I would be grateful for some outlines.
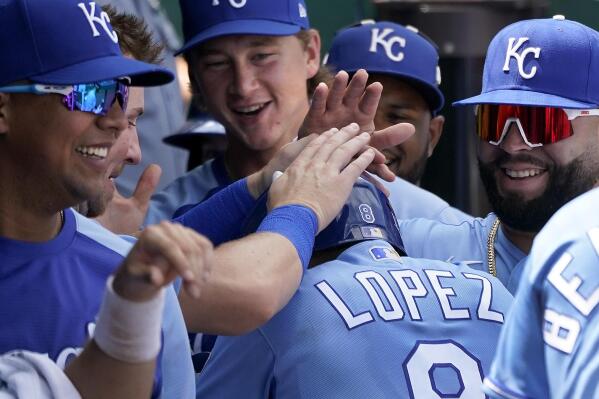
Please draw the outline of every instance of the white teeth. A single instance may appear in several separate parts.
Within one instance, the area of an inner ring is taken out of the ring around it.
[[[108,152],[108,148],[106,147],[100,147],[84,146],[80,146],[76,148],[76,151],[86,156],[91,157],[103,159],[107,156]]]
[[[542,173],[542,170],[538,169],[533,169],[517,171],[508,169],[505,169],[505,173],[510,177],[515,178],[520,178],[533,177],[538,175]]]
[[[254,112],[261,109],[265,106],[265,104],[261,104],[259,105],[250,106],[248,107],[236,108],[236,111],[242,113],[249,113]]]

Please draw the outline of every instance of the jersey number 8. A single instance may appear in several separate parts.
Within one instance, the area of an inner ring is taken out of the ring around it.
[[[469,399],[485,399],[482,389],[483,372],[479,360],[471,354],[457,342],[450,340],[442,341],[418,341],[404,362],[403,367],[411,399],[440,399],[444,398]]]

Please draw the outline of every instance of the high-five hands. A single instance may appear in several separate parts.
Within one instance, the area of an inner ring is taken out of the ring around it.
[[[300,138],[313,133],[320,133],[333,128],[338,128],[353,123],[357,123],[361,131],[370,133],[372,137],[369,144],[375,149],[375,158],[367,170],[388,181],[392,181],[396,177],[385,164],[385,157],[380,150],[400,144],[413,134],[414,128],[411,124],[400,123],[379,131],[375,130],[374,120],[383,88],[377,81],[367,86],[368,74],[365,70],[357,70],[350,82],[348,73],[342,70],[337,74],[330,88],[324,83],[319,84],[315,90],[310,108],[300,131]]]

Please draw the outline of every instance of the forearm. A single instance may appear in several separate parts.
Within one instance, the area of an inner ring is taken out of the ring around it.
[[[102,398],[149,398],[151,394],[156,360],[140,363],[128,363],[112,358],[101,350],[92,339],[80,355],[67,365],[65,372],[82,397],[87,399]]]
[[[296,248],[287,238],[275,233],[264,232],[251,235],[243,239],[227,243],[217,248],[215,252],[216,263],[213,268],[209,283],[205,286],[199,299],[192,298],[183,291],[179,297],[186,323],[189,331],[226,335],[236,335],[245,333],[258,327],[267,321],[286,305],[297,289],[301,280],[303,269]]]
[[[215,246],[220,244],[240,237],[240,228],[245,217],[253,208],[256,203],[255,197],[253,196],[248,187],[247,179],[242,179],[225,188],[207,200],[199,204],[184,214],[173,220],[204,235],[212,241]]]

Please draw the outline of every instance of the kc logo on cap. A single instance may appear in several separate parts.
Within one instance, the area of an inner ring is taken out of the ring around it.
[[[388,36],[394,32],[394,30],[390,28],[386,28],[381,32],[379,28],[373,28],[372,31],[371,42],[369,51],[375,53],[377,52],[378,44],[383,47],[387,57],[392,61],[399,62],[404,59],[404,53],[400,50],[406,46],[406,39],[397,35]],[[400,48],[394,54],[393,49],[394,45],[396,45]]]
[[[209,40],[223,36],[240,35],[289,36],[297,34],[301,29],[309,29],[309,20],[304,0],[180,0],[185,45],[176,53],[182,53]]]
[[[485,60],[482,94],[455,103],[456,105],[477,104],[508,104],[549,107],[583,109],[599,107],[599,33],[587,26],[558,15],[552,18],[524,20],[506,26],[494,37],[489,46]]]
[[[89,12],[85,3],[78,3],[78,7],[82,10],[92,30],[94,38],[101,35],[97,29],[96,24],[100,25],[114,43],[118,43],[118,38],[117,33],[113,30],[109,24],[110,22],[109,17],[107,13],[103,11],[101,12],[99,17],[96,16],[96,4],[97,3],[93,2],[88,3],[90,7]]]
[[[390,75],[405,81],[416,89],[424,98],[433,112],[438,112],[444,104],[444,98],[439,88],[441,74],[438,64],[439,56],[434,43],[420,33],[416,28],[409,26],[405,27],[394,22],[366,20],[357,25],[339,31],[333,40],[325,63],[335,71],[344,70],[350,74],[364,68],[368,73]]]
[[[111,25],[108,14],[102,10],[98,2],[87,0],[0,0],[0,25],[2,29],[0,36],[0,52],[11,57],[0,64],[0,86],[24,80],[51,85],[67,85],[110,80],[126,76],[130,78],[132,85],[157,85],[170,82],[174,76],[168,71],[157,66],[134,60],[123,56],[118,45],[118,37]]]
[[[510,72],[510,61],[512,57],[517,61],[518,73],[525,79],[530,79],[537,73],[537,66],[532,66],[529,72],[524,71],[524,61],[528,55],[532,55],[535,59],[539,59],[541,51],[541,47],[528,47],[519,54],[518,51],[522,45],[529,41],[529,37],[520,37],[516,42],[516,38],[509,38],[503,70],[505,72]]]
[[[240,8],[244,7],[247,3],[247,0],[228,0],[229,4],[233,7],[236,8]],[[212,5],[213,6],[219,6],[220,4],[220,0],[213,0]]]

